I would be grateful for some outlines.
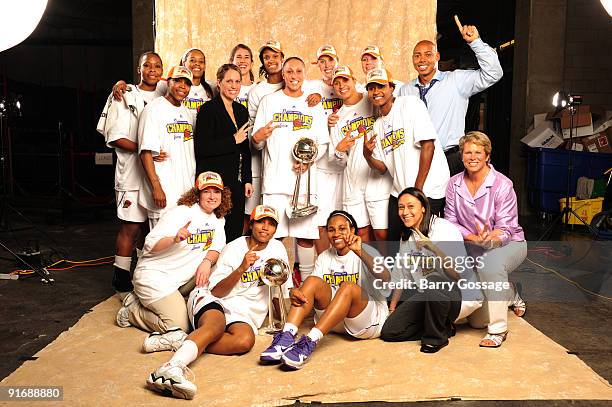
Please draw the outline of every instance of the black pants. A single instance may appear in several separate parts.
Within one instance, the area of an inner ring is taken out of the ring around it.
[[[391,196],[389,197],[388,214],[388,236],[387,240],[390,242],[397,242],[399,241],[403,224],[398,213],[398,198]],[[445,198],[436,199],[428,198],[432,214],[442,217],[444,216]]]
[[[456,175],[464,170],[464,166],[461,158],[461,154],[457,147],[448,151],[449,152],[445,151],[445,155],[447,160],[450,172],[450,176]]]
[[[232,203],[232,207],[230,213],[225,216],[225,226],[226,242],[230,242],[243,235],[243,231],[244,213],[245,203],[244,188],[242,184],[237,181],[226,186],[229,187],[232,195],[231,199]]]
[[[410,297],[400,305],[396,309],[387,319],[381,331],[381,340],[392,342],[421,340],[421,344],[436,345],[445,345],[452,334],[452,324],[459,314],[461,306],[461,294],[455,285],[452,291],[427,289],[422,292],[414,291]]]

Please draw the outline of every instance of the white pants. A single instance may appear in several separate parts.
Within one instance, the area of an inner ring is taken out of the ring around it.
[[[507,245],[486,252],[483,259],[484,267],[475,270],[481,282],[508,282],[508,275],[522,264],[527,255],[527,244],[525,241],[519,242],[511,241]],[[475,328],[482,328],[487,327],[490,334],[499,334],[507,331],[507,320],[508,308],[513,302],[515,292],[512,287],[511,289],[500,291],[491,290],[487,289],[483,291],[485,298],[483,306],[468,317],[470,325]]]

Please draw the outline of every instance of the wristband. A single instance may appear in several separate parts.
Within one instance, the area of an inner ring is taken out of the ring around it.
[[[180,243],[180,238],[177,236],[176,235],[173,239],[173,242],[176,244]]]
[[[202,260],[202,264],[204,261],[208,261],[209,262],[211,267],[213,266],[213,262],[208,258],[205,258]]]

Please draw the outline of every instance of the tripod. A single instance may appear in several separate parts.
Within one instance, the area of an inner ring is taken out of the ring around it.
[[[0,156],[2,175],[2,199],[1,206],[0,221],[2,228],[8,227],[7,210],[10,209],[32,225],[34,224],[20,212],[8,204],[6,170],[6,160],[4,147],[5,145],[5,127],[7,127],[7,116],[11,113],[13,113],[9,107],[14,104],[16,114],[20,115],[20,105],[18,100],[10,105],[3,99],[0,104]],[[23,257],[16,253],[0,240],[0,246],[12,255],[19,262],[35,272],[41,277],[41,281],[45,284],[54,284],[54,279],[50,275],[46,268],[35,267],[26,261]],[[16,275],[0,273],[0,279],[16,279]]]
[[[570,195],[573,170],[573,160],[574,156],[573,143],[574,117],[576,113],[576,107],[578,103],[568,103],[567,108],[570,120],[569,135],[569,142],[570,148],[568,152],[568,166],[566,176],[567,178],[565,198],[565,206],[561,211],[551,222],[537,240],[540,241],[546,239],[562,219],[566,228],[568,226],[570,214],[579,220],[588,229],[589,233],[593,235],[597,238],[599,234],[598,230],[589,224],[574,211],[570,204]]]

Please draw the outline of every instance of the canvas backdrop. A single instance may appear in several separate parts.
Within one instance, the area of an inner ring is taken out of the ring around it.
[[[231,49],[238,43],[243,43],[251,47],[254,53],[254,66],[253,71],[256,76],[259,67],[258,48],[269,39],[281,41],[286,57],[296,55],[308,62],[315,60],[318,47],[325,44],[331,44],[335,46],[342,64],[349,64],[361,82],[364,78],[360,63],[360,50],[371,44],[380,46],[387,67],[395,78],[404,81],[416,77],[411,61],[412,50],[417,41],[424,39],[434,40],[436,33],[436,0],[386,0],[375,2],[368,0],[347,0],[325,1],[303,0],[284,1],[278,0],[155,0],[156,30],[155,48],[163,59],[165,72],[178,63],[185,49],[196,47],[202,49],[206,56],[206,79],[213,80],[218,66],[228,62]],[[308,79],[320,78],[316,66],[307,64]]]

